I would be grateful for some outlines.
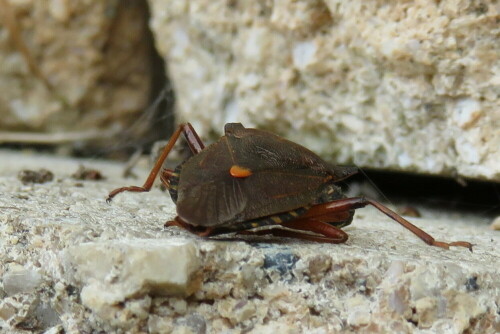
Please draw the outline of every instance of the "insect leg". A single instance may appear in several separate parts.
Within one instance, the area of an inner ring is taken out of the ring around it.
[[[205,147],[205,146],[194,129],[190,123],[187,123],[183,125],[183,130],[182,132],[193,154],[196,154],[202,151]]]
[[[106,201],[109,202],[119,193],[126,191],[137,192],[148,192],[151,188],[162,166],[168,155],[177,141],[181,133],[183,133],[187,140],[193,153],[197,153],[204,148],[204,146],[193,128],[189,123],[179,125],[160,155],[149,175],[142,187],[138,186],[121,187],[110,192]]]
[[[177,217],[179,216],[175,217],[173,221],[169,221],[164,224],[165,227],[177,226],[199,236],[204,237],[211,235],[213,228],[211,227],[196,227],[185,222],[179,217]]]
[[[174,171],[170,169],[163,169],[161,173],[160,174],[160,179],[163,184],[168,188],[170,187],[170,180],[174,174]]]
[[[270,230],[271,234],[278,236],[289,237],[327,243],[340,244],[346,242],[349,237],[345,232],[338,228],[322,221],[310,218],[299,219],[284,223],[282,226],[297,230],[308,231],[324,235],[323,236],[319,236],[293,231],[276,229]]]
[[[346,233],[339,229],[340,233],[336,237],[328,236],[322,236],[305,233],[277,228],[268,229],[257,231],[244,231],[237,234],[252,235],[272,235],[278,237],[284,237],[298,239],[307,240],[316,242],[327,243],[344,243],[348,237]]]
[[[242,231],[237,234],[254,235],[271,235],[279,237],[285,237],[306,240],[324,243],[344,243],[348,238],[347,233],[333,226],[318,220],[309,218],[307,219],[299,219],[281,224],[281,226],[287,227],[296,230],[308,231],[320,234],[321,235],[314,235],[297,231],[287,230],[279,228],[274,228],[256,231]]]
[[[409,230],[429,245],[435,246],[447,249],[451,246],[456,246],[465,247],[472,251],[472,244],[464,241],[451,242],[449,243],[435,240],[433,237],[421,229],[411,223],[396,213],[380,203],[376,201],[362,197],[355,197],[351,198],[345,198],[313,206],[302,218],[320,216],[329,211],[334,212],[346,211],[364,207],[368,205],[372,205],[380,211]]]
[[[348,237],[347,233],[336,227],[317,219],[309,218],[304,218],[301,218],[293,221],[287,222],[281,225],[289,228],[298,230],[309,231],[323,235],[325,237],[310,236],[312,235],[297,232],[299,236],[298,237],[303,239],[314,240],[322,242],[337,243],[343,243],[347,241]],[[321,219],[320,217],[317,218]]]

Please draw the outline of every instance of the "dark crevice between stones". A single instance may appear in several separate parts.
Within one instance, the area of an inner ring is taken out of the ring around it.
[[[175,102],[175,95],[170,81],[167,75],[166,64],[156,48],[153,34],[149,26],[149,22],[151,18],[150,8],[146,0],[127,0],[121,2],[118,12],[122,9],[127,7],[132,7],[133,10],[141,13],[145,17],[142,21],[144,34],[143,38],[148,49],[148,56],[151,87],[147,104],[142,112],[134,114],[135,119],[129,127],[112,140],[109,145],[99,146],[87,145],[73,148],[73,155],[81,157],[98,157],[126,159],[132,154],[139,150],[145,153],[149,153],[153,143],[159,140],[167,140],[173,132],[174,126],[174,115],[173,110]],[[127,8],[126,11],[130,11],[131,8]]]
[[[397,204],[411,203],[441,210],[446,209],[459,212],[475,214],[490,218],[500,215],[500,183],[475,180],[469,180],[461,182],[452,178],[428,175],[420,175],[409,173],[368,169],[363,169],[364,173],[360,173],[346,180],[345,185],[347,190],[353,183],[362,183],[369,184],[370,192],[361,194],[384,202],[393,201]],[[358,197],[360,194],[349,194]],[[371,184],[376,185],[377,190]]]

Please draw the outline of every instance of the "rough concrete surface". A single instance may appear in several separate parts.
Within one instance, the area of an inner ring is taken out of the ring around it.
[[[500,46],[499,3],[491,0],[401,1],[382,0],[376,1],[300,0],[258,1],[197,0],[193,1],[149,0],[152,16],[151,25],[159,51],[168,63],[169,73],[176,91],[177,109],[182,120],[193,122],[202,135],[213,132],[220,133],[225,122],[241,120],[245,125],[271,129],[339,163],[354,163],[361,166],[495,180],[500,181]]]
[[[0,151],[0,329],[6,333],[85,333],[96,332],[119,333],[369,333],[492,333],[500,331],[500,280],[500,235],[488,227],[490,220],[453,213],[433,212],[422,208],[423,218],[408,218],[438,239],[470,241],[475,245],[473,254],[464,248],[440,249],[427,246],[413,235],[373,209],[358,210],[353,224],[345,229],[351,237],[345,245],[328,245],[282,238],[237,236],[208,240],[193,236],[177,227],[164,228],[162,224],[176,214],[168,195],[155,188],[148,194],[121,193],[110,205],[105,202],[106,193],[118,186],[143,183],[147,168],[137,167],[138,180],[120,178],[123,165],[101,161],[80,161],[74,159]],[[44,183],[24,184],[17,178],[19,170],[45,168],[54,174],[53,180]],[[100,171],[106,180],[75,180],[71,176],[82,164]]]

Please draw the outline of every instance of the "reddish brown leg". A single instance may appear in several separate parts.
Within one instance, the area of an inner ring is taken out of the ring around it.
[[[196,228],[193,226],[182,221],[179,217],[175,217],[173,221],[169,221],[164,224],[165,227],[177,226],[178,227],[188,230],[188,231],[201,237],[205,237],[211,235],[214,228],[212,227],[202,227]]]
[[[204,149],[204,145],[190,123],[180,124],[163,150],[160,156],[151,171],[148,177],[142,187],[138,186],[131,186],[118,188],[110,192],[106,201],[109,202],[119,193],[126,191],[135,192],[149,192],[163,164],[171,150],[177,141],[181,133],[184,135],[193,154],[197,154]]]
[[[179,127],[183,126],[183,128],[182,132],[187,142],[190,149],[193,154],[197,154],[201,152],[205,147],[205,146],[194,129],[190,123],[186,123],[185,125],[180,125]]]
[[[263,235],[270,234],[279,237],[286,237],[306,240],[324,243],[343,243],[347,241],[348,237],[347,233],[333,226],[319,220],[310,218],[308,219],[300,219],[280,224],[282,226],[297,230],[309,231],[323,235],[323,236],[309,234],[296,231],[286,230],[278,228],[275,228],[257,231],[248,231],[240,232],[240,234],[248,234]]]
[[[310,215],[307,217],[301,216],[297,219],[279,224],[282,226],[295,230],[307,231],[322,235],[321,236],[278,228],[272,228],[256,231],[245,231],[239,232],[239,234],[254,235],[262,235],[269,234],[280,237],[286,237],[307,240],[324,243],[343,243],[347,241],[348,237],[347,233],[328,223],[337,222],[343,222],[350,218],[353,213],[349,211],[325,211],[315,216]]]
[[[163,169],[161,173],[160,174],[160,179],[163,184],[167,187],[167,190],[170,186],[170,179],[172,175],[173,171],[174,170],[167,169]]]
[[[324,242],[337,243],[343,243],[347,241],[348,237],[347,233],[338,228],[323,221],[325,217],[323,216],[313,218],[303,218],[284,223],[283,226],[293,229],[300,230],[309,231],[320,234],[326,237]]]
[[[323,216],[329,212],[342,212],[364,207],[370,204],[412,232],[429,245],[435,246],[447,249],[451,246],[456,246],[465,247],[472,251],[472,244],[464,241],[451,242],[449,243],[435,240],[432,236],[403,218],[388,208],[376,201],[362,197],[356,197],[352,198],[347,198],[317,205],[312,207],[305,215],[301,216],[301,219],[312,217],[318,217]]]

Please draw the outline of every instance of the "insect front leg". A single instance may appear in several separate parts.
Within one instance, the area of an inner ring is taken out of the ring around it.
[[[167,189],[170,188],[171,184],[170,180],[171,180],[174,175],[174,171],[170,169],[163,169],[160,174],[160,179],[162,183]]]
[[[186,139],[191,150],[195,154],[199,153],[205,146],[190,123],[186,123],[179,125],[162,152],[151,171],[143,186],[131,186],[118,188],[110,192],[106,201],[110,202],[114,196],[122,192],[128,191],[133,192],[148,192],[152,187],[157,176],[160,171],[165,160],[182,133]]]

